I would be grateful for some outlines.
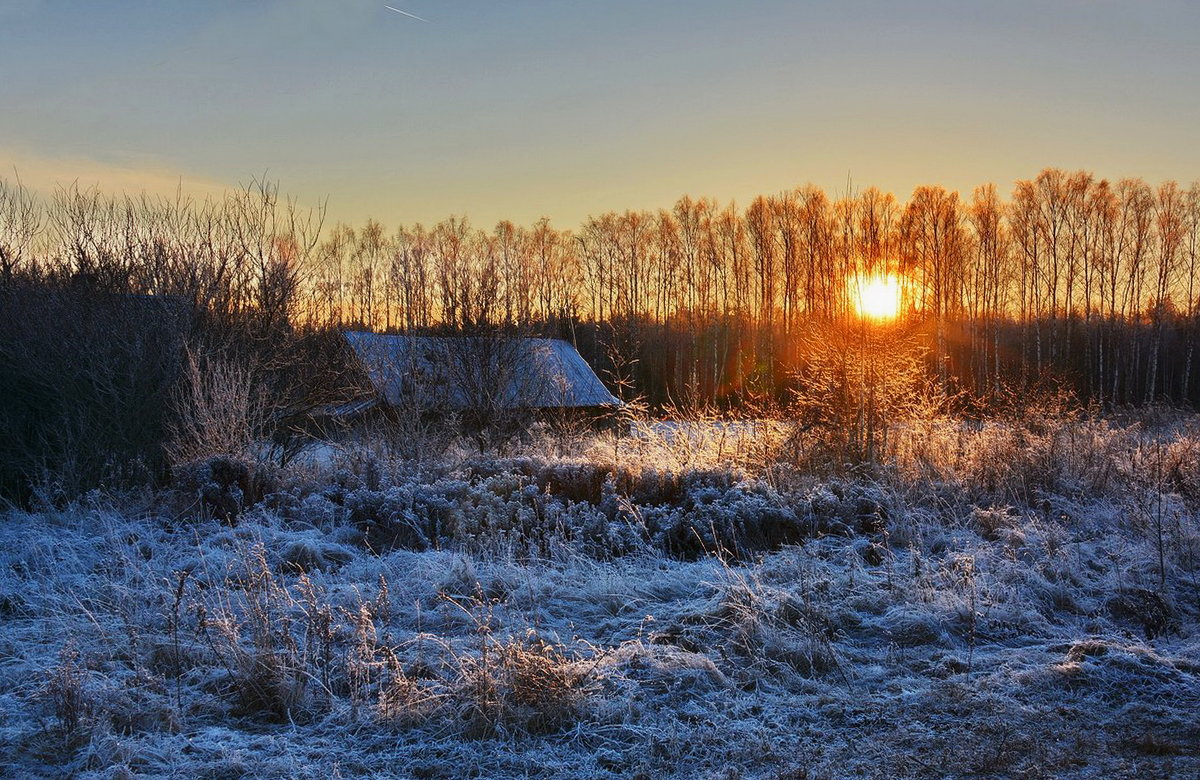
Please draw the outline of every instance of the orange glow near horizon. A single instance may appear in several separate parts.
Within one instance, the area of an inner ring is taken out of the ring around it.
[[[877,274],[869,276],[860,275],[851,278],[848,284],[850,297],[860,317],[878,320],[887,320],[895,318],[899,314],[901,296],[899,279],[893,274]]]

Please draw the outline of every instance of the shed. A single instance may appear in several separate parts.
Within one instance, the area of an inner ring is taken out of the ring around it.
[[[344,336],[381,400],[394,407],[415,405],[423,409],[443,409],[467,412],[486,410],[526,411],[573,410],[605,411],[622,405],[570,343],[560,339],[487,336],[433,337],[382,334],[348,331]]]

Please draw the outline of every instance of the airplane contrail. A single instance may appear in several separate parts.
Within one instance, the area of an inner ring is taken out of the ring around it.
[[[423,18],[412,13],[393,7],[389,5],[385,5],[384,7],[395,12],[422,22],[429,23],[429,20]]]

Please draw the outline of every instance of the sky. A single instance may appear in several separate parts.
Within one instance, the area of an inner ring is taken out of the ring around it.
[[[806,2],[686,0],[132,0],[0,0],[0,174],[45,193],[72,181],[116,191],[216,193],[265,176],[305,204],[327,203],[327,220],[360,223],[370,216],[392,227],[464,214],[481,227],[505,218],[526,225],[544,216],[565,228],[608,210],[667,208],[682,194],[746,202],[810,182],[834,194],[875,185],[904,199],[919,184],[940,184],[968,195],[974,186],[993,181],[1003,192],[1047,166],[1186,183],[1200,178],[1200,3],[1190,0],[915,0]]]

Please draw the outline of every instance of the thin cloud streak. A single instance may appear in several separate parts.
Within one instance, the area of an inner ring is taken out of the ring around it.
[[[429,23],[429,20],[423,18],[412,13],[393,7],[389,5],[385,5],[384,7],[395,12],[422,22]]]
[[[29,188],[47,197],[60,188],[75,185],[83,189],[97,188],[110,194],[129,194],[172,195],[181,190],[189,195],[218,197],[229,191],[237,189],[236,183],[226,183],[178,169],[164,162],[151,159],[132,159],[122,162],[109,162],[85,156],[56,156],[42,155],[32,151],[0,146],[0,177],[14,174]]]

